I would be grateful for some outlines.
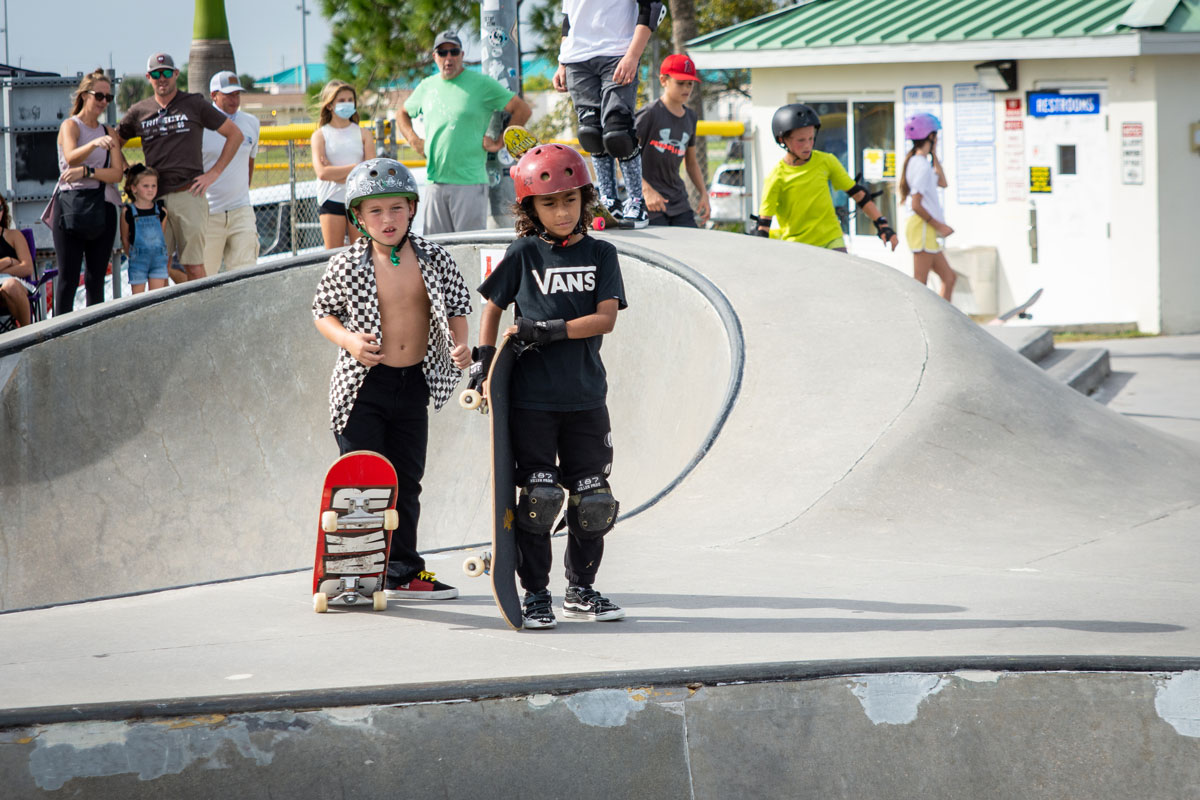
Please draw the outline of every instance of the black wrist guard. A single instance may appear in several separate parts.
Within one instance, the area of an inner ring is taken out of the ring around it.
[[[755,235],[764,238],[770,238],[769,229],[757,228],[755,230]]]
[[[525,318],[518,317],[515,321],[517,328],[514,338],[524,343],[538,345],[566,339],[567,335],[565,319],[535,321]]]
[[[472,349],[472,363],[468,370],[469,380],[468,388],[481,390],[483,382],[487,378],[493,358],[496,352],[496,347],[492,346],[481,345]]]
[[[873,223],[879,236],[884,242],[888,242],[893,237],[897,235],[894,229],[890,227],[888,219],[881,215],[873,221]]]

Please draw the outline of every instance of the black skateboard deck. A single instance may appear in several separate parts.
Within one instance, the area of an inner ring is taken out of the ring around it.
[[[1032,319],[1032,315],[1027,310],[1037,302],[1042,294],[1043,290],[1039,288],[1025,302],[1014,308],[998,316],[993,322],[995,324],[1001,324],[1015,317],[1022,319]]]
[[[490,422],[491,438],[493,511],[491,552],[468,558],[464,564],[464,571],[473,577],[490,572],[493,595],[503,618],[512,629],[518,630],[523,627],[522,603],[516,585],[517,556],[515,519],[516,509],[515,464],[509,428],[510,391],[513,366],[524,347],[507,336],[497,349],[491,365],[486,386],[486,405]]]

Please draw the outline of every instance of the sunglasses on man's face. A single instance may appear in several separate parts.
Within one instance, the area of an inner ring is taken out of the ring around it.
[[[169,78],[175,76],[175,69],[166,69],[153,70],[148,73],[152,79]]]
[[[439,49],[435,51],[438,56],[445,57],[456,57],[462,54],[462,50],[459,48],[447,48],[445,49]]]
[[[97,101],[112,102],[116,97],[112,94],[103,93],[90,90],[86,92],[94,96]]]

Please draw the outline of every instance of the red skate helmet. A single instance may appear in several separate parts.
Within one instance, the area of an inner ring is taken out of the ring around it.
[[[587,166],[581,154],[567,146],[559,144],[543,144],[535,147],[523,155],[517,164],[510,168],[510,174],[514,182],[517,202],[533,196],[551,194],[590,185],[591,181]]]

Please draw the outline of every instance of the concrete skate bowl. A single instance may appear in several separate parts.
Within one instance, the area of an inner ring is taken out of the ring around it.
[[[10,797],[58,797],[62,791],[91,798],[332,797],[411,797],[434,795],[465,800],[515,797],[694,800],[740,797],[828,800],[957,798],[1051,800],[1066,798],[1169,800],[1194,796],[1200,780],[1199,661],[1195,659],[1095,658],[973,658],[788,663],[415,686],[16,711],[0,713],[0,765]]]
[[[0,338],[0,400],[4,412],[0,442],[0,610],[27,608],[302,568],[311,562],[321,479],[337,450],[328,426],[328,382],[336,351],[313,327],[309,307],[325,258],[316,256],[258,267],[87,309]],[[704,457],[737,395],[742,356],[738,320],[720,292],[699,273],[659,252],[622,246],[622,265],[630,306],[602,351],[608,367],[616,460],[613,484],[626,518],[653,504]],[[487,418],[458,409],[456,399],[432,417],[419,546],[428,552],[479,543],[490,537]],[[482,235],[446,241],[472,289],[479,283],[481,249],[503,249],[512,235]],[[478,296],[470,334],[478,331]]]

